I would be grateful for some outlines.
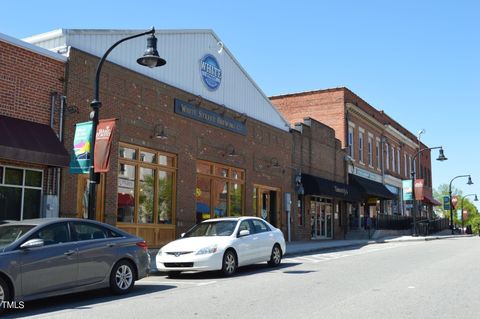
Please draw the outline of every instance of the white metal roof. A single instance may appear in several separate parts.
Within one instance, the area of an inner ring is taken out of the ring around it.
[[[2,33],[0,33],[0,41],[2,41],[10,44],[30,51],[62,62],[66,62],[67,58],[64,56],[55,52],[45,49],[24,41],[14,38]]]
[[[264,93],[242,67],[216,34],[211,30],[156,30],[156,36],[158,40],[158,49],[160,56],[166,60],[167,64],[159,68],[148,69],[137,64],[136,59],[142,55],[146,47],[146,37],[133,39],[121,44],[113,50],[107,60],[170,85],[176,87],[233,110],[285,131],[289,130],[289,123],[270,101]],[[83,29],[59,29],[53,31],[23,39],[28,42],[58,52],[67,52],[66,48],[73,47],[97,56],[101,57],[111,45],[122,38],[147,30],[105,30]],[[207,88],[202,82],[200,70],[200,61],[207,53],[214,56],[220,65],[222,72],[221,84],[217,90],[213,91]]]

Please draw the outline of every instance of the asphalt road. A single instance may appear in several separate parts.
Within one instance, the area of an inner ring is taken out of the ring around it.
[[[120,297],[111,296],[107,290],[71,295],[24,303],[26,309],[8,312],[4,317],[51,318],[200,318],[263,318],[370,318],[480,318],[480,284],[480,237],[469,238],[447,239],[424,242],[411,242],[380,244],[305,255],[288,256],[278,268],[270,268],[264,263],[241,269],[234,278],[222,278],[216,273],[186,274],[177,279],[170,279],[164,276],[152,276],[138,282],[132,294]]]

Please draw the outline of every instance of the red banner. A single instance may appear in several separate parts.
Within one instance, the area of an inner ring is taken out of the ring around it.
[[[415,199],[421,201],[424,199],[423,191],[424,189],[424,180],[422,179],[416,179],[415,182],[414,186],[415,188]]]
[[[104,120],[99,120],[99,123],[97,127],[95,140],[94,159],[94,171],[97,173],[108,172],[109,168],[110,152],[113,134],[113,132],[115,125],[115,119],[106,119]]]

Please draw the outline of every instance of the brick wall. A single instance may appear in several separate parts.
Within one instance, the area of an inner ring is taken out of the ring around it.
[[[253,184],[280,188],[282,193],[292,191],[291,162],[292,141],[289,133],[264,124],[250,118],[246,119],[247,137],[195,121],[174,113],[174,98],[185,101],[194,100],[196,96],[107,62],[102,69],[100,88],[100,96],[103,106],[100,110],[100,118],[118,118],[117,126],[114,137],[110,167],[110,172],[106,174],[105,222],[116,224],[117,193],[118,143],[123,142],[171,153],[177,155],[178,160],[176,201],[177,235],[195,222],[195,203],[196,163],[197,159],[210,161],[244,169],[246,173],[245,208],[246,215],[252,215]],[[97,58],[73,48],[70,54],[68,88],[68,100],[70,106],[76,106],[80,113],[68,114],[65,119],[65,143],[70,151],[73,138],[74,123],[87,121],[90,110],[89,103],[92,97],[93,80]],[[72,214],[75,210],[77,182],[76,177],[65,172],[63,183],[64,201],[61,208],[64,215]],[[163,124],[167,140],[151,139],[155,124]],[[232,144],[239,156],[235,157],[227,157],[223,151],[228,144]],[[205,100],[200,105],[208,110],[221,107]],[[286,222],[283,212],[279,212],[282,219],[282,228],[286,230]],[[279,210],[283,210],[283,197],[280,196]],[[227,110],[225,115],[234,116],[235,112]],[[276,161],[280,167],[271,164]]]
[[[63,80],[65,67],[63,62],[49,58],[29,50],[0,41],[0,114],[8,116],[50,125],[51,93],[54,92],[62,93],[64,86]],[[58,129],[58,121],[56,121],[56,129]]]

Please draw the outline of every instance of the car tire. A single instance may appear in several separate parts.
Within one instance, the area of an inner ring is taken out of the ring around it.
[[[10,289],[7,283],[4,279],[0,278],[0,312],[1,314],[4,310],[4,302],[9,301],[10,301]]]
[[[230,249],[226,251],[223,257],[222,264],[222,274],[226,277],[232,276],[236,271],[237,269],[237,259],[236,255],[234,251]]]
[[[113,268],[110,277],[110,287],[112,291],[116,294],[125,294],[129,292],[133,289],[135,281],[135,274],[134,269],[131,262],[124,260],[120,260]]]
[[[280,246],[277,244],[275,244],[272,249],[272,251],[270,259],[268,262],[268,265],[274,267],[280,265],[282,257],[282,252]]]
[[[180,276],[181,272],[182,271],[169,271],[167,275],[170,278],[178,278]]]

